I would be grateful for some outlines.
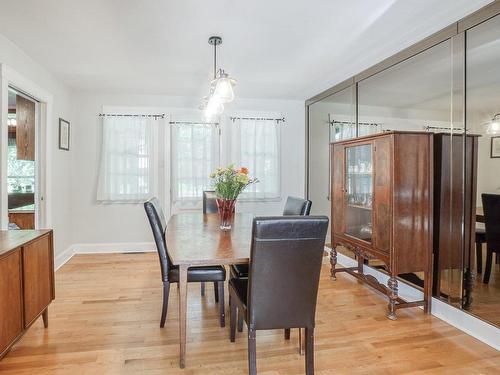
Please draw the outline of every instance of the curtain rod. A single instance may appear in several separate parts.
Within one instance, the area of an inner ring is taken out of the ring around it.
[[[220,124],[217,122],[204,122],[182,121],[170,121],[169,124],[174,125],[183,125],[181,124],[190,125],[213,125],[217,126]]]
[[[336,124],[349,125],[356,125],[356,123],[355,122],[343,121],[332,120],[331,122],[330,120],[330,125]],[[367,126],[378,126],[382,124],[374,123],[368,123],[360,122],[357,124]]]
[[[278,118],[274,118],[256,117],[229,117],[231,121],[239,120],[243,119],[244,120],[259,120],[276,121],[277,123],[282,122],[284,123],[285,122],[285,118],[284,117]]]
[[[165,118],[165,114],[102,114],[102,113],[97,116],[102,117],[154,117],[155,119],[158,118]]]

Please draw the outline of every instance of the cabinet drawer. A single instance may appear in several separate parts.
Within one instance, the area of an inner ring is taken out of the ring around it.
[[[0,350],[0,354],[20,335],[23,330],[22,300],[21,281],[21,252],[18,248],[8,255],[0,259]]]
[[[46,308],[53,299],[52,286],[53,265],[52,260],[52,250],[49,236],[44,236],[23,247],[24,285],[24,315],[26,327]]]

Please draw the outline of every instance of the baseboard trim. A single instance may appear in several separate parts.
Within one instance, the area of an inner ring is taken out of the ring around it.
[[[486,322],[470,314],[452,306],[438,299],[433,297],[432,302],[431,314],[471,336],[500,351],[500,328]],[[404,299],[410,301],[422,300],[423,296],[422,291],[403,282],[399,282],[399,295]],[[371,267],[364,265],[364,272],[373,276],[381,283],[386,285],[388,279],[387,275]],[[337,257],[337,263],[344,267],[357,267],[357,261],[338,252]]]
[[[76,254],[83,254],[106,253],[118,253],[141,252],[152,252],[156,251],[155,243],[143,242],[140,243],[100,243],[78,244],[74,244],[73,248]]]
[[[144,243],[103,243],[81,244],[73,244],[55,257],[54,264],[56,271],[69,261],[75,254],[95,254],[116,253],[155,252],[156,248],[154,243],[142,242]]]
[[[75,253],[73,246],[70,246],[56,256],[55,257],[54,263],[55,271],[59,269],[71,259]]]

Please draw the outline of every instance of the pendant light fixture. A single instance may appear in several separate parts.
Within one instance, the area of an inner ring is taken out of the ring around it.
[[[494,115],[492,119],[484,124],[485,129],[485,133],[491,135],[495,135],[500,134],[500,113],[498,113]]]
[[[222,38],[217,36],[213,36],[209,38],[208,43],[214,47],[214,66],[213,79],[210,84],[209,95],[203,98],[200,108],[203,112],[203,116],[206,121],[213,121],[224,112],[224,104],[234,100],[234,93],[233,88],[237,81],[233,79],[222,69],[217,69],[217,47],[222,44]]]

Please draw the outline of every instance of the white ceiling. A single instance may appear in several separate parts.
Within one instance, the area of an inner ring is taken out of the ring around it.
[[[206,40],[213,34],[223,36],[224,41],[219,53],[219,65],[238,80],[236,91],[237,97],[258,98],[306,99],[462,18],[490,2],[486,0],[256,0],[249,1],[219,0],[206,1],[129,0],[0,0],[0,32],[64,82],[75,90],[116,93],[140,93],[182,96],[203,96],[206,92],[212,69],[212,50]]]

